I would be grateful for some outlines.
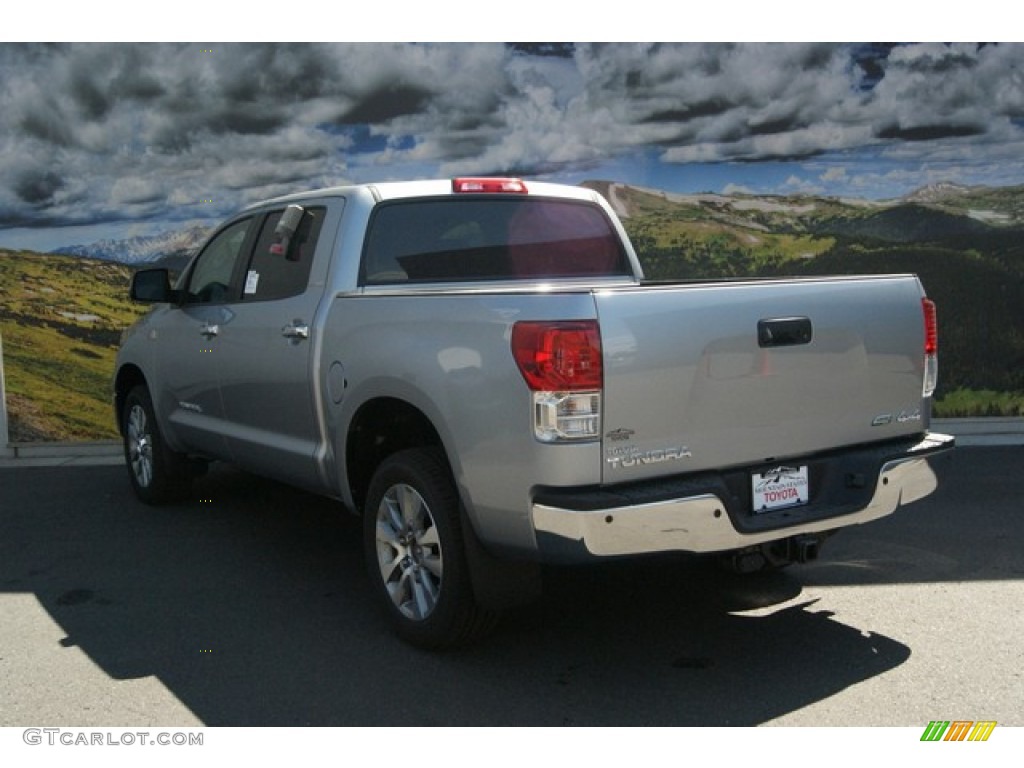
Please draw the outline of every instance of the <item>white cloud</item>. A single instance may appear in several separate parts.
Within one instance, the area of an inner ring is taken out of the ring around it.
[[[671,164],[800,159],[870,149],[877,161],[908,168],[908,179],[959,168],[962,175],[1020,176],[1024,145],[1024,45],[909,45],[863,51],[853,46],[814,44],[579,44],[575,48],[520,51],[498,44],[224,44],[168,44],[0,45],[0,150],[0,226],[63,224],[97,219],[194,216],[193,200],[215,198],[214,216],[264,195],[357,178],[509,171],[525,174],[588,168],[645,153]],[[825,168],[817,180],[826,184],[865,184],[880,174],[847,172],[844,165]]]
[[[810,180],[794,175],[790,175],[785,182],[785,187],[789,193],[806,194],[821,194],[826,189]]]
[[[754,190],[743,185],[730,183],[725,186],[722,191],[722,194],[727,195],[743,195],[745,194],[750,195],[754,194]]]

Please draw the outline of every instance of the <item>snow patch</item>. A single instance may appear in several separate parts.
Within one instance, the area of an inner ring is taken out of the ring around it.
[[[58,314],[67,319],[72,319],[81,322],[94,322],[100,320],[101,318],[95,314],[83,313],[76,313],[64,311],[59,311]]]
[[[1013,218],[1007,214],[988,210],[977,210],[971,209],[966,213],[970,218],[984,222],[1007,222]]]

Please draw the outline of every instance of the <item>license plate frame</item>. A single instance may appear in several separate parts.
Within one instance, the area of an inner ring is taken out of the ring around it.
[[[807,465],[781,465],[759,473],[751,472],[751,493],[752,511],[756,515],[807,505],[810,499],[810,473]]]

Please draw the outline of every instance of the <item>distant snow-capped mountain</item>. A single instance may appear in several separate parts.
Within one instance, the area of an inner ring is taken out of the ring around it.
[[[915,190],[901,198],[901,202],[914,203],[937,203],[950,198],[962,196],[972,191],[972,187],[945,181],[930,184]]]
[[[121,240],[104,239],[91,244],[67,246],[54,250],[53,253],[110,261],[133,265],[150,263],[171,257],[189,257],[205,242],[211,231],[209,227],[195,225],[185,229],[172,231],[146,236],[138,236]]]

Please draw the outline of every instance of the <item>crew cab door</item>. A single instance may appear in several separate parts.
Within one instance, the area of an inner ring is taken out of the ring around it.
[[[238,301],[233,305],[230,326],[221,336],[218,358],[224,413],[224,430],[231,459],[240,466],[307,487],[318,486],[315,452],[320,439],[315,405],[313,353],[316,334],[315,315],[323,293],[322,275],[310,280],[326,212],[326,207],[302,208],[294,232],[283,238],[279,226],[285,211],[283,207],[258,216],[253,246],[241,275],[242,288]],[[330,257],[328,253],[320,260],[322,269]]]
[[[181,304],[168,309],[152,332],[159,348],[155,364],[159,372],[154,380],[160,383],[155,395],[158,409],[167,415],[180,448],[218,458],[226,456],[226,446],[223,436],[224,411],[219,389],[219,374],[223,335],[228,331],[234,316],[233,307],[237,293],[237,272],[251,242],[253,221],[252,217],[229,223],[210,240],[192,265],[184,281]]]

